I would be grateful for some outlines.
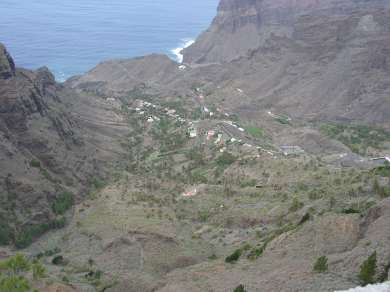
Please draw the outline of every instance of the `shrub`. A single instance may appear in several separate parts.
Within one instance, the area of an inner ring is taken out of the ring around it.
[[[328,260],[326,256],[320,256],[316,261],[313,267],[313,271],[319,273],[323,273],[328,271]]]
[[[41,235],[50,230],[55,229],[63,228],[65,225],[66,221],[64,217],[60,217],[62,218],[57,218],[48,222],[49,223],[45,223],[34,225],[24,227],[20,232],[16,234],[15,239],[15,246],[20,249],[28,247],[32,242],[34,238],[41,236]]]
[[[331,124],[323,124],[320,129],[322,133],[330,137],[338,140],[349,147],[354,152],[361,154],[365,154],[368,147],[372,147],[376,149],[380,149],[385,141],[388,141],[390,137],[390,132],[382,128],[363,125],[356,125],[338,124],[335,123]]]
[[[205,210],[202,210],[198,211],[199,220],[202,222],[207,222],[210,217],[210,213],[209,210],[203,209]]]
[[[369,256],[367,260],[364,261],[360,267],[359,279],[360,279],[362,285],[366,286],[366,285],[375,283],[375,278],[377,266],[377,256],[376,251]]]
[[[235,250],[232,254],[225,258],[225,262],[228,263],[235,263],[233,262],[239,261],[237,260],[241,257],[242,251],[240,249],[236,249],[238,250]]]
[[[29,281],[30,277],[28,277],[29,273],[32,269],[34,281],[44,275],[45,268],[39,263],[31,264],[29,260],[25,256],[21,254],[16,254],[16,255],[4,261],[0,261],[0,291],[9,292],[26,292],[31,291],[31,285]],[[32,291],[38,291],[37,289]]]
[[[25,277],[19,276],[14,275],[12,276],[7,277],[3,278],[0,278],[0,291],[15,292],[25,292],[30,291],[31,286],[27,279],[23,278]]]
[[[216,160],[217,165],[223,167],[228,166],[232,164],[236,161],[237,158],[233,155],[227,152],[224,152],[223,154],[219,156]]]
[[[36,160],[37,159],[32,159],[30,162],[30,166],[36,168],[40,168],[41,166],[41,165],[40,161]]]
[[[0,223],[0,245],[6,245],[10,243],[11,241],[12,235],[12,231],[10,227],[6,224],[4,223]]]
[[[22,249],[27,247],[31,244],[33,239],[31,233],[27,231],[22,231],[16,235],[15,238],[15,245],[18,249]]]
[[[360,212],[360,210],[355,209],[351,207],[352,208],[346,208],[341,211],[342,213],[347,214],[359,214]]]
[[[189,177],[190,181],[190,183],[194,184],[198,183],[207,184],[208,180],[206,176],[199,171],[195,171],[191,173]]]
[[[291,211],[289,212],[294,212],[299,210],[300,209],[305,205],[297,199],[299,198],[294,198],[292,204],[289,209]]]
[[[280,116],[280,117],[275,118],[275,120],[284,125],[290,125],[290,123],[289,118],[284,116]]]
[[[55,200],[52,205],[52,209],[55,214],[61,215],[65,213],[66,211],[70,209],[73,204],[74,200],[73,198],[73,194],[69,192],[65,192],[61,194],[55,199]]]
[[[55,256],[52,260],[52,264],[57,265],[64,265],[66,262],[63,256],[61,255],[57,255],[59,256]]]
[[[98,190],[103,188],[106,184],[107,183],[102,180],[98,178],[94,178],[92,181],[92,186],[96,189]]]
[[[265,249],[265,246],[260,246],[262,247],[252,249],[249,253],[247,257],[247,258],[251,260],[255,260],[256,259],[262,255]]]
[[[0,263],[0,267],[3,269],[9,270],[16,274],[23,272],[26,272],[30,270],[30,264],[26,257],[24,255],[20,254],[16,254],[16,255],[10,258],[5,261]]]
[[[384,165],[386,166],[381,166],[376,168],[373,170],[374,174],[384,177],[390,177],[390,165]]]
[[[379,191],[379,195],[382,199],[390,197],[390,187],[381,187]]]
[[[37,262],[32,265],[33,279],[36,280],[40,279],[45,277],[46,273],[46,269],[45,268],[40,262]]]
[[[246,292],[244,285],[241,284],[235,288],[233,292]]]

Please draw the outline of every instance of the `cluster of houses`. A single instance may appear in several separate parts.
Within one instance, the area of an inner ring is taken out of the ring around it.
[[[283,154],[283,155],[287,156],[296,155],[300,155],[305,153],[305,151],[299,146],[280,146],[280,149]]]
[[[139,115],[144,116],[150,113],[150,109],[154,109],[158,111],[160,112],[158,113],[164,114],[179,122],[184,123],[187,121],[178,114],[177,113],[175,109],[172,109],[165,107],[164,108],[158,105],[153,104],[153,103],[141,100],[137,100],[136,103],[136,108],[128,107],[128,109],[133,110],[135,110]],[[148,115],[147,118],[147,122],[151,123],[160,121],[162,119],[156,115]]]
[[[187,124],[188,128],[187,130],[189,138],[193,139],[204,135],[207,142],[212,142],[217,146],[221,146],[218,151],[223,152],[227,150],[226,146],[229,144],[237,144],[248,149],[252,148],[270,155],[270,156],[274,156],[279,153],[281,153],[286,156],[299,155],[303,154],[305,152],[300,146],[281,146],[279,152],[267,149],[260,146],[251,144],[245,137],[246,130],[238,124],[229,120],[224,120],[217,123],[217,127],[207,131],[201,135],[199,128],[199,121],[189,121],[179,115],[176,110],[160,106],[144,100],[136,100],[135,108],[129,107],[129,109],[133,110],[140,115],[146,117],[146,121],[149,123],[157,122],[162,119],[156,114],[159,113],[165,115],[183,124]],[[203,111],[212,117],[215,114],[209,110],[206,106],[203,106]],[[217,109],[218,112],[223,113],[222,110]],[[224,115],[228,117],[229,113]]]

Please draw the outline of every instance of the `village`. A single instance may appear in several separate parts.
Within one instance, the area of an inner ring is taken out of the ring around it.
[[[238,146],[247,152],[251,152],[257,157],[261,152],[273,157],[280,155],[288,156],[293,155],[301,155],[306,152],[299,146],[283,145],[276,149],[273,145],[265,145],[258,138],[252,137],[245,128],[237,122],[229,120],[230,114],[224,112],[218,108],[216,112],[211,111],[207,106],[201,106],[202,117],[196,120],[192,120],[180,115],[175,109],[165,107],[137,98],[131,106],[127,106],[127,110],[136,114],[146,123],[151,124],[160,122],[164,117],[176,122],[178,126],[187,128],[187,136],[191,139],[195,139],[204,144],[214,144],[222,154],[230,145]]]
[[[138,118],[151,126],[165,118],[175,122],[177,126],[186,128],[187,136],[189,139],[195,141],[195,145],[213,145],[215,149],[221,153],[228,151],[239,151],[247,158],[259,159],[263,154],[274,159],[285,157],[294,157],[307,155],[306,151],[300,146],[296,145],[275,145],[268,141],[262,137],[255,137],[249,133],[247,127],[231,119],[233,113],[228,113],[219,108],[215,108],[215,111],[211,110],[205,103],[205,98],[200,89],[195,89],[197,102],[201,112],[200,118],[196,119],[192,119],[185,116],[176,109],[154,103],[137,97],[131,104],[125,107],[128,111],[138,116]],[[337,165],[345,166],[372,167],[384,165],[390,163],[390,156],[376,157],[363,157],[359,155],[351,153],[341,153],[324,158]],[[268,111],[267,115],[283,124],[289,124],[293,120],[289,117]],[[110,97],[105,99],[112,106],[118,109],[122,107],[122,103],[117,99]],[[240,93],[244,92],[240,89],[237,89]]]

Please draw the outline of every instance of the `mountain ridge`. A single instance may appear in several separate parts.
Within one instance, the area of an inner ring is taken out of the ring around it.
[[[101,129],[93,129],[82,120],[86,113],[79,112],[88,104],[88,112],[99,111],[95,117],[96,123],[103,117],[114,119],[114,114],[102,107],[104,103],[98,99],[93,103],[87,102],[91,97],[80,95],[65,88],[56,82],[52,73],[44,67],[34,71],[16,68],[10,55],[6,50],[4,46],[0,46],[0,159],[2,166],[0,173],[0,198],[1,202],[0,215],[2,219],[0,229],[9,229],[11,234],[7,240],[17,241],[18,236],[25,235],[31,228],[53,221],[57,217],[52,208],[52,204],[65,192],[72,193],[75,201],[84,198],[92,180],[104,177],[108,170],[102,169],[108,166],[110,159],[115,159],[114,149],[118,150],[118,142],[104,133],[104,124]],[[96,152],[103,144],[112,142],[111,150]],[[32,235],[33,239],[42,232]],[[113,134],[117,128],[112,127]],[[13,208],[9,207],[13,204],[17,205]],[[118,135],[122,130],[118,128]]]

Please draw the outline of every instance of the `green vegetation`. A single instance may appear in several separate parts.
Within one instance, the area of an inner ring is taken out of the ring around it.
[[[189,178],[189,182],[190,184],[194,184],[198,183],[207,184],[208,180],[206,176],[200,170],[196,170],[191,172]]]
[[[36,160],[37,159],[32,159],[30,162],[30,166],[36,168],[41,168],[41,164],[40,161]]]
[[[241,188],[250,187],[255,187],[257,183],[257,180],[255,179],[246,179],[240,182],[240,186]]]
[[[238,158],[228,152],[224,152],[223,154],[219,156],[216,160],[216,164],[221,167],[226,167],[234,163],[237,159]]]
[[[58,196],[55,200],[52,205],[52,209],[55,214],[59,215],[63,215],[66,211],[70,209],[74,202],[74,198],[72,193],[68,192],[64,192]]]
[[[328,271],[328,258],[326,256],[322,256],[318,258],[314,264],[313,269],[314,272],[320,273],[324,273]]]
[[[350,207],[349,208],[345,208],[341,210],[341,213],[346,214],[357,214],[361,213],[361,211],[357,209]]]
[[[274,119],[281,124],[286,125],[290,125],[290,122],[288,117],[284,116],[280,116]]]
[[[241,284],[235,288],[233,292],[246,292],[246,290],[244,286],[244,285]]]
[[[390,132],[384,129],[380,128],[363,125],[351,125],[330,123],[321,125],[320,129],[322,133],[332,138],[340,141],[347,146],[354,152],[365,155],[369,146],[375,149],[381,149],[383,143],[390,140]]]
[[[33,263],[32,265],[33,279],[36,280],[43,278],[46,276],[46,269],[41,263],[37,261],[38,262]]]
[[[232,254],[225,258],[225,262],[228,263],[235,263],[240,258],[242,254],[242,250],[240,249],[236,249],[238,250],[235,250]]]
[[[385,198],[390,197],[390,187],[386,186],[381,186],[377,178],[376,177],[373,184],[373,188],[374,192],[382,198]]]
[[[29,230],[26,230],[22,231],[15,236],[15,246],[20,249],[26,248],[27,247],[32,243],[33,239],[33,238],[30,231]]]
[[[28,247],[32,242],[34,238],[38,237],[48,231],[54,229],[59,229],[64,227],[66,222],[65,218],[61,217],[62,218],[55,219],[47,223],[43,223],[35,225],[27,226],[23,228],[16,234],[14,243],[16,247],[20,249]]]
[[[99,178],[93,178],[91,182],[92,186],[97,190],[103,189],[106,184],[107,183],[103,180]]]
[[[366,285],[375,283],[375,279],[377,266],[377,255],[376,251],[369,256],[367,260],[366,259],[360,267],[359,279],[364,286]]]
[[[59,256],[55,256],[52,260],[52,264],[57,265],[64,265],[66,262],[63,256],[61,255],[57,255]]]
[[[304,205],[302,202],[300,202],[298,198],[294,198],[291,205],[289,209],[291,213],[292,212],[295,212],[301,209]]]
[[[381,198],[386,198],[390,197],[390,187],[386,187],[384,186],[379,189],[379,193],[378,193]]]
[[[23,254],[18,254],[4,261],[0,262],[0,291],[9,292],[27,292],[32,291],[31,284],[30,279],[28,278],[30,270],[35,281],[45,277],[46,270],[44,266],[39,262],[35,262],[31,263]],[[39,290],[32,290],[35,291]]]
[[[12,231],[11,229],[6,222],[0,222],[0,246],[2,245],[6,245],[10,243],[12,239]]]
[[[385,177],[390,177],[390,165],[383,165],[385,166],[378,167],[373,170],[373,173],[380,176]]]
[[[251,260],[255,260],[256,259],[262,255],[266,247],[266,245],[262,245],[261,247],[255,248],[251,250],[247,257],[247,258]]]
[[[262,128],[251,126],[246,127],[245,129],[249,134],[255,138],[263,138],[264,136],[264,130]]]

